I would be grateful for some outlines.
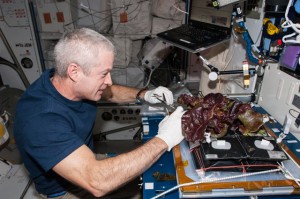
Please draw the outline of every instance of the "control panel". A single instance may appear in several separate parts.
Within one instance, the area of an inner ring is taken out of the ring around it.
[[[141,133],[142,127],[140,112],[141,112],[141,106],[137,105],[99,105],[98,107],[96,119],[95,124],[93,130],[93,134],[97,136],[101,139],[112,140],[125,140],[138,139]]]

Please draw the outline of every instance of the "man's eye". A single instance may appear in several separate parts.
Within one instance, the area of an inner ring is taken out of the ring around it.
[[[102,77],[106,77],[108,74],[109,73],[106,73],[102,74]]]

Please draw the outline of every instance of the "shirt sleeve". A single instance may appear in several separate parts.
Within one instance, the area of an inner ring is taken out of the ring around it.
[[[53,113],[47,113],[43,114],[39,114],[35,119],[33,118],[29,121],[28,121],[23,130],[24,135],[24,139],[23,146],[27,154],[45,170],[46,172],[52,168],[58,163],[78,148],[84,144],[83,140],[79,138],[79,136],[74,133],[74,124],[66,117]]]

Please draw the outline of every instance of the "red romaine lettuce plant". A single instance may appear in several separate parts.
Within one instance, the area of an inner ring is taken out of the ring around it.
[[[203,141],[205,132],[210,132],[212,136],[218,138],[222,137],[227,134],[229,129],[234,130],[239,130],[242,134],[246,134],[253,133],[259,130],[262,125],[264,124],[263,119],[266,115],[261,114],[252,110],[251,106],[247,103],[243,103],[239,101],[228,98],[223,95],[219,93],[211,93],[202,98],[185,94],[180,95],[177,100],[179,104],[187,105],[188,109],[182,117],[182,127],[183,133],[187,141]]]

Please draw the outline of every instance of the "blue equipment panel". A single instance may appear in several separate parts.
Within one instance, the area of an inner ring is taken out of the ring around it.
[[[175,168],[174,165],[173,153],[171,152],[166,152],[158,161],[143,174],[143,198],[147,198],[147,199],[152,197],[176,186],[177,185]],[[158,180],[152,175],[156,173],[158,173],[163,176],[165,175],[172,176],[176,179],[172,180]],[[179,198],[177,189],[176,191],[169,193],[166,198]]]

